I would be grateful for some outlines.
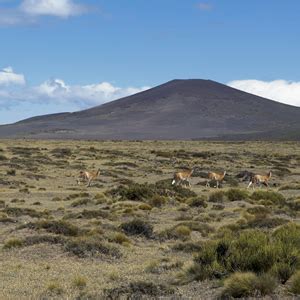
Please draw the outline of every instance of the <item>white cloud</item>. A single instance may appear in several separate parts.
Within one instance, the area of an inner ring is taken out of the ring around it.
[[[209,3],[205,2],[199,2],[201,3],[197,3],[196,6],[199,10],[204,11],[211,11],[213,9],[213,5]]]
[[[251,80],[236,80],[228,83],[227,85],[243,91],[280,102],[296,106],[300,106],[300,82],[294,82],[283,80],[276,80],[268,82],[267,81]]]
[[[85,6],[75,3],[71,0],[23,0],[19,8],[27,14],[36,16],[45,15],[64,17],[79,15],[85,12],[86,10]]]
[[[0,73],[0,101],[2,109],[19,105],[24,103],[38,105],[63,105],[70,110],[76,110],[88,108],[92,106],[98,105],[127,96],[143,91],[150,87],[126,87],[124,88],[116,86],[108,82],[104,82],[85,85],[69,85],[61,79],[52,79],[35,86],[30,86],[26,85],[25,77],[21,74],[15,74],[12,68],[9,67],[4,69]]]
[[[80,108],[85,108],[94,105],[98,105],[130,95],[140,92],[149,88],[150,87],[143,87],[139,88],[131,87],[123,88],[117,87],[108,82],[105,82],[87,85],[70,85],[66,84],[63,80],[59,79],[53,79],[44,82],[38,86],[31,88],[31,101],[39,101],[39,99],[44,99],[44,101],[57,102],[70,102],[77,103]]]
[[[0,26],[12,26],[35,23],[39,21],[41,17],[46,16],[58,17],[66,19],[66,18],[83,14],[89,11],[88,7],[82,4],[77,3],[73,0],[22,0],[19,5],[6,9],[0,7]]]
[[[0,85],[14,85],[12,84],[19,85],[25,85],[25,78],[23,74],[19,74],[15,73],[12,67],[7,67],[1,70],[0,71]]]

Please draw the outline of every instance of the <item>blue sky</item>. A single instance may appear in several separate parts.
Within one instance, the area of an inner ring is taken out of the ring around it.
[[[91,0],[87,1],[73,0],[0,0],[0,123],[8,123],[33,115],[50,113],[58,111],[72,111],[100,104],[162,83],[175,78],[196,78],[211,79],[279,101],[300,106],[300,74],[299,69],[300,37],[300,0],[216,0],[212,1],[172,0]]]

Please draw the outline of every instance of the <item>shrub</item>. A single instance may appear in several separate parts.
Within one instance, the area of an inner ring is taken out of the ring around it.
[[[250,272],[242,273],[238,272],[233,274],[228,278],[226,279],[224,283],[224,287],[223,296],[238,298],[253,296],[256,289],[256,285],[257,279],[256,275],[254,273]]]
[[[291,281],[290,291],[294,294],[299,295],[300,295],[300,271],[298,271],[292,276]]]
[[[26,208],[10,207],[5,207],[3,210],[3,212],[7,213],[10,217],[11,216],[19,217],[23,215],[27,215],[33,218],[40,218],[48,216],[48,212],[46,211],[43,212],[37,211],[33,209]]]
[[[66,243],[64,247],[65,251],[70,252],[75,255],[82,258],[92,256],[94,256],[98,254],[102,254],[107,255],[118,258],[122,256],[121,255],[120,251],[116,248],[109,245],[103,244],[100,240],[93,237],[81,237],[77,238],[74,238]]]
[[[206,208],[207,206],[206,199],[203,197],[195,197],[191,198],[187,200],[187,204],[191,207],[201,207]]]
[[[144,204],[139,205],[139,209],[142,210],[152,210],[152,206],[151,206],[147,204],[143,203]]]
[[[3,248],[5,249],[9,249],[13,248],[22,247],[23,245],[23,240],[17,238],[13,238],[8,240],[7,240],[4,245]]]
[[[0,157],[0,161],[4,161],[9,159],[5,156],[1,154]]]
[[[179,238],[185,239],[189,237],[191,233],[191,232],[190,228],[184,225],[180,225],[178,226],[174,229],[174,231],[175,235]]]
[[[168,296],[175,293],[173,289],[162,284],[157,285],[151,282],[141,281],[133,282],[128,285],[110,289],[105,289],[104,291],[105,299],[144,299],[146,295],[148,298],[159,298],[162,296]]]
[[[266,216],[270,214],[271,212],[272,211],[268,208],[262,205],[260,206],[255,206],[247,209],[247,212],[254,215],[259,216],[265,217]]]
[[[268,234],[258,230],[246,230],[238,233],[234,233],[229,231],[224,231],[222,236],[217,240],[205,242],[202,247],[201,251],[194,257],[194,264],[187,272],[187,277],[193,280],[203,280],[207,278],[219,278],[236,271],[249,272],[260,274],[269,272],[283,282],[287,280],[295,271],[300,262],[300,253],[299,249],[300,239],[300,226],[293,224],[287,224],[279,228],[272,234]]]
[[[159,194],[163,195],[168,196],[168,191],[172,191],[177,200],[180,200],[192,197],[196,197],[197,195],[196,193],[189,189],[185,188],[181,186],[174,186],[171,184],[172,180],[171,179],[167,179],[165,180],[161,180],[155,183],[155,188],[157,189],[158,193]]]
[[[26,227],[34,229],[44,229],[47,231],[52,233],[65,235],[70,236],[77,236],[81,232],[79,228],[76,226],[66,221],[62,220],[56,221],[58,220],[46,220],[44,221],[39,221],[35,223],[27,223]]]
[[[71,156],[72,154],[72,153],[71,149],[67,148],[56,148],[51,151],[52,155],[58,158]]]
[[[203,222],[190,221],[186,221],[178,224],[177,226],[181,226],[182,225],[186,226],[190,228],[190,230],[199,232],[203,235],[201,236],[208,236],[208,234],[214,232],[214,228],[207,224]]]
[[[218,192],[214,192],[210,194],[209,199],[210,202],[215,202],[220,203],[224,202],[225,194],[225,192],[221,191],[216,191]]]
[[[61,201],[63,200],[59,197],[57,196],[53,198],[52,197],[52,201],[56,202]]]
[[[271,191],[256,191],[251,195],[251,199],[256,200],[266,200],[271,202],[274,204],[281,205],[285,204],[285,199],[283,195],[279,193]]]
[[[76,276],[73,280],[73,286],[77,288],[82,289],[86,287],[87,283],[87,281],[85,277],[80,276]]]
[[[222,204],[214,204],[212,207],[213,210],[222,210],[226,207]]]
[[[105,211],[99,209],[95,210],[89,210],[85,209],[82,211],[73,213],[69,213],[64,215],[63,219],[78,219],[85,218],[83,219],[101,218],[107,218],[109,217],[109,213]]]
[[[166,201],[165,197],[158,195],[153,196],[150,200],[149,203],[152,207],[159,207],[163,206],[166,202]]]
[[[80,199],[73,201],[75,202],[72,202],[71,206],[74,207],[85,205],[92,203],[92,200],[91,200],[87,198],[82,198],[84,199]]]
[[[61,295],[63,293],[63,289],[60,285],[60,284],[56,282],[52,282],[48,285],[47,290],[50,292],[57,295]]]
[[[147,184],[139,184],[135,183],[137,184],[133,184],[127,187],[120,187],[120,195],[122,199],[126,199],[136,201],[143,201],[143,200],[152,198],[155,194],[155,192],[151,186]]]
[[[126,243],[130,243],[130,241],[125,234],[121,233],[117,232],[119,233],[114,233],[113,235],[109,237],[109,241],[112,242],[114,242],[120,244]]]
[[[270,228],[268,229],[274,228],[287,223],[290,222],[286,219],[285,219],[277,217],[270,218],[263,214],[256,214],[258,215],[250,216],[246,216],[247,220],[247,222],[238,222],[240,223],[240,227],[241,229],[252,228]]]
[[[7,170],[7,175],[14,176],[16,175],[16,170],[14,169],[9,169],[11,170]]]
[[[225,288],[223,292],[223,296],[230,296],[235,298],[239,298],[251,296],[256,296],[258,292],[260,296],[264,296],[272,293],[275,289],[277,285],[275,278],[268,274],[263,274],[257,277],[253,272],[248,272],[244,273],[236,272],[226,279],[224,283]]]
[[[121,224],[120,226],[123,231],[127,234],[132,235],[142,235],[148,238],[152,237],[153,231],[153,226],[147,222],[139,219],[133,219],[133,220]]]
[[[290,278],[295,271],[295,266],[285,262],[280,262],[278,263],[277,263],[272,267],[270,272],[283,284]]]
[[[189,253],[192,252],[200,251],[202,248],[202,243],[196,242],[180,242],[176,244],[175,244],[172,249],[176,251],[181,251]]]
[[[275,278],[271,275],[267,273],[266,273],[258,276],[256,281],[255,284],[256,290],[261,294],[259,295],[264,296],[273,293],[277,285],[277,282]]]
[[[248,198],[248,193],[246,191],[239,189],[229,189],[226,193],[226,195],[229,201],[239,201],[244,200]]]

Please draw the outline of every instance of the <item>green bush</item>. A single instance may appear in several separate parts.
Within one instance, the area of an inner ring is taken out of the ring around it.
[[[227,274],[240,271],[245,272],[253,272],[259,275],[260,274],[269,272],[278,278],[281,282],[285,282],[296,270],[300,263],[300,226],[292,223],[283,226],[279,228],[273,233],[268,234],[256,229],[251,229],[236,233],[228,231],[224,231],[223,235],[217,240],[209,241],[204,243],[201,250],[194,258],[194,265],[187,272],[187,278],[200,280],[223,277]]]
[[[229,189],[226,193],[226,195],[229,201],[239,201],[244,200],[248,198],[248,193],[246,191],[239,189]]]
[[[68,236],[78,236],[81,232],[81,230],[76,226],[66,221],[62,220],[56,221],[58,220],[45,220],[43,221],[39,221],[35,223],[29,223],[25,226],[32,229],[44,229],[48,232],[65,235]]]
[[[279,193],[272,191],[256,191],[251,195],[251,199],[258,201],[259,200],[263,200],[271,202],[272,204],[281,205],[285,204],[285,199],[283,195]]]
[[[257,281],[257,277],[254,273],[250,272],[242,273],[238,272],[233,274],[228,278],[226,279],[224,283],[224,287],[223,296],[238,298],[253,296],[255,292],[256,288],[255,286]]]
[[[130,243],[130,241],[126,235],[122,233],[118,232],[113,234],[109,237],[109,241],[112,242],[114,242],[120,244],[126,243]]]
[[[166,198],[162,196],[158,195],[153,196],[149,201],[149,204],[153,207],[162,207],[166,202]]]
[[[74,200],[76,201],[72,202],[71,206],[74,207],[82,206],[83,205],[87,205],[91,203],[93,203],[93,201],[88,198],[81,198],[83,199]]]
[[[153,226],[147,222],[139,219],[133,219],[133,220],[123,223],[120,226],[123,231],[127,234],[132,235],[142,235],[148,238],[152,237],[153,231]]]
[[[22,247],[24,243],[24,241],[20,239],[16,238],[12,238],[12,239],[7,240],[4,245],[3,248],[5,249],[9,249],[13,248]]]
[[[299,295],[300,295],[300,271],[298,271],[292,276],[291,281],[290,291],[294,294]]]
[[[76,276],[73,280],[72,285],[77,288],[80,289],[82,289],[86,287],[87,283],[87,281],[85,277],[80,276]]]
[[[206,198],[204,197],[194,197],[189,199],[185,202],[191,207],[201,207],[205,208],[207,207]]]
[[[211,193],[209,197],[209,201],[212,202],[222,203],[224,202],[226,193],[223,191],[219,191]]]
[[[244,297],[253,296],[259,296],[257,295],[264,296],[270,294],[274,291],[277,285],[275,278],[268,274],[264,274],[257,276],[252,272],[247,272],[243,273],[239,272],[236,272],[226,279],[224,283],[224,287],[223,296],[228,297],[240,298]]]
[[[77,237],[79,238],[74,238],[68,241],[64,246],[64,250],[82,258],[91,256],[95,256],[101,254],[119,258],[121,257],[121,254],[119,250],[115,247],[105,244],[100,240],[94,237]]]

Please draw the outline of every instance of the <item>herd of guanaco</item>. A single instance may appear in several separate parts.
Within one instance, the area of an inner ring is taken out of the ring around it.
[[[270,170],[267,175],[261,175],[252,173],[245,171],[241,173],[242,177],[250,179],[249,183],[247,187],[248,189],[252,185],[253,189],[256,184],[262,185],[269,187],[268,181],[269,181],[272,175]],[[190,188],[191,186],[190,179],[194,172],[197,168],[195,167],[191,169],[179,172],[175,172],[172,181],[172,185],[181,185],[187,183]],[[92,181],[96,180],[100,174],[100,168],[96,171],[80,171],[79,175],[77,179],[77,183],[79,184],[82,182],[87,182],[87,187],[91,186]],[[222,173],[212,172],[208,172],[207,177],[208,179],[206,183],[206,187],[210,187],[210,182],[215,181],[216,183],[216,188],[219,188],[220,184],[224,179],[226,174],[226,170]]]

